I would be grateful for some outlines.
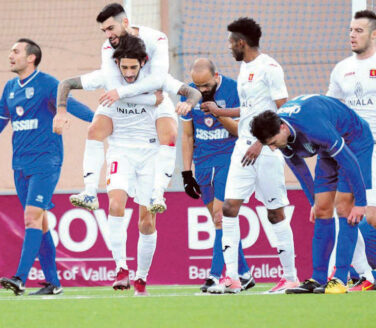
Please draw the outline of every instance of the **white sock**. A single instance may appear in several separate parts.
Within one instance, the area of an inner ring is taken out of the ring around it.
[[[290,281],[297,281],[297,275],[295,265],[295,260],[294,243],[292,230],[290,225],[288,221],[285,219],[282,221],[272,225],[273,230],[276,236],[278,241],[277,248],[279,253],[279,257],[281,264],[283,268],[283,277]]]
[[[96,196],[100,177],[101,169],[104,162],[104,147],[103,142],[98,141],[94,140],[86,140],[84,156],[83,165],[84,176],[85,190],[88,194]]]
[[[155,174],[153,190],[163,190],[163,193],[168,187],[170,182],[175,168],[176,152],[176,147],[174,146],[160,145],[157,156],[156,157]]]
[[[145,281],[146,281],[149,270],[150,269],[154,253],[156,248],[157,238],[157,230],[152,234],[148,235],[142,234],[140,231],[139,236],[137,254],[137,270],[136,274],[135,279],[136,280],[140,278]]]
[[[360,276],[365,278],[373,284],[375,280],[372,273],[372,269],[368,263],[365,251],[365,243],[362,234],[359,229],[358,233],[358,237],[353,257],[352,262],[353,267]]]
[[[240,238],[239,217],[229,217],[223,216],[222,223],[223,236],[222,239],[222,246],[225,264],[226,264],[226,275],[234,279],[238,279],[238,250]]]
[[[126,226],[126,222],[124,217],[120,217],[109,215],[108,218],[108,222],[110,242],[113,258],[116,264],[116,271],[118,272],[121,268],[128,269],[126,262],[126,245],[127,235]]]

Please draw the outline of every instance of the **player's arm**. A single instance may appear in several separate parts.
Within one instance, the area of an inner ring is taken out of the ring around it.
[[[210,102],[205,102],[201,104],[201,110],[205,112],[206,113],[211,114],[216,117],[239,117],[240,115],[240,108],[219,108],[215,102],[214,102],[208,101]]]
[[[156,46],[150,62],[150,74],[140,81],[124,86],[120,86],[113,90],[111,90],[102,95],[99,100],[102,105],[104,101],[108,107],[114,102],[121,98],[131,97],[160,89],[162,89],[163,85],[168,73],[169,65],[168,42],[167,37],[161,34],[156,42]]]
[[[2,96],[0,100],[0,134],[6,126],[10,120],[10,114],[6,103],[7,85],[6,85],[3,92]]]
[[[266,76],[267,84],[269,89],[270,95],[273,100],[278,108],[280,108],[287,101],[288,95],[287,89],[284,78],[284,74],[283,70],[281,66],[273,63],[272,63],[267,66],[266,70],[267,70]]]
[[[222,117],[221,116],[217,117],[218,120],[228,132],[232,135],[237,137],[238,135],[238,121],[233,119],[234,118],[226,117]]]
[[[186,193],[191,197],[195,199],[199,198],[201,192],[199,186],[193,176],[192,169],[192,164],[194,145],[194,132],[193,121],[192,119],[188,120],[183,119],[182,147],[183,166],[183,170],[182,174],[184,187]]]
[[[185,115],[195,107],[197,103],[201,100],[202,96],[200,92],[198,90],[191,87],[186,84],[183,84],[179,89],[177,93],[179,95],[185,98],[185,101],[178,102],[176,106],[176,111],[178,115]]]
[[[332,72],[331,72],[329,85],[328,90],[326,95],[332,97],[339,99],[344,99],[344,97],[342,89],[337,79],[337,66],[335,66],[335,67]]]

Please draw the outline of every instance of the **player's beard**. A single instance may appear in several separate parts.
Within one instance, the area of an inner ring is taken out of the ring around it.
[[[202,102],[213,101],[214,101],[214,97],[217,87],[217,83],[215,83],[212,88],[211,90],[207,91],[201,92],[202,96]]]

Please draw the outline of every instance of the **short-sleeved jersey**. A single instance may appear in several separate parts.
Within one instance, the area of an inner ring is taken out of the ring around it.
[[[144,26],[133,26],[138,29],[139,33],[138,37],[144,42],[148,59],[143,68],[146,74],[153,74],[150,78],[163,78],[162,84],[167,75],[169,67],[168,38],[164,33]],[[146,83],[136,89],[125,93],[118,89],[122,84],[122,77],[118,67],[113,58],[114,49],[107,39],[102,46],[102,64],[101,68],[105,74],[105,78],[108,79],[107,84],[109,85],[109,89],[117,89],[121,98],[134,96],[146,92],[151,91]],[[131,87],[135,89],[134,86]]]
[[[291,134],[286,148],[282,149],[283,156],[290,158],[296,155],[299,157],[310,157],[316,155],[330,156],[334,158],[340,166],[344,168],[354,188],[355,199],[360,203],[366,203],[363,179],[353,153],[373,146],[373,138],[368,123],[359,116],[351,109],[337,99],[329,97],[317,95],[306,95],[295,98],[286,103],[278,110],[278,114],[281,118],[289,127]],[[348,149],[352,152],[350,155]]]
[[[201,101],[186,115],[180,117],[184,121],[193,121],[194,135],[194,147],[193,158],[195,165],[208,166],[219,165],[228,161],[229,157],[233,150],[236,139],[236,137],[230,134],[217,119],[217,118],[212,115],[207,115],[200,109]],[[220,75],[220,82],[215,93],[214,99],[219,107],[226,108],[232,108],[239,107],[239,99],[237,93],[237,88],[236,81],[222,75]],[[193,82],[189,85],[194,88],[197,88]],[[186,97],[182,97],[182,101],[186,101]]]
[[[376,52],[374,55],[366,59],[361,60],[356,58],[356,54],[343,60],[336,65],[331,74],[329,88],[327,94],[329,96],[344,100],[347,106],[353,109],[363,118],[369,123],[375,140],[376,140]]]
[[[12,165],[14,170],[24,170],[31,174],[36,172],[47,171],[50,169],[55,170],[54,166],[61,166],[63,159],[63,145],[61,136],[52,132],[52,123],[56,110],[55,106],[58,86],[58,80],[48,74],[38,71],[36,71],[27,78],[21,81],[18,77],[8,81],[4,89],[0,103],[0,120],[10,120],[12,125],[13,131],[12,143],[13,145],[13,160]],[[86,116],[85,120],[91,121],[93,114],[87,107],[69,98],[68,101],[68,110],[73,104],[78,112],[82,112]]]
[[[250,131],[249,124],[253,117],[267,110],[277,111],[275,100],[287,98],[288,94],[284,79],[284,73],[280,65],[272,58],[265,54],[261,54],[252,61],[247,63],[242,62],[237,81],[237,86],[240,103],[240,118],[238,130],[239,138],[245,138],[255,140]]]

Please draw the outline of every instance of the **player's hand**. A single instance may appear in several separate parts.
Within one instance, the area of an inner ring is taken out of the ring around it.
[[[61,113],[57,112],[53,120],[53,132],[60,135],[63,133],[63,129],[66,124],[68,125],[69,122],[68,115],[65,111],[65,113]]]
[[[192,105],[186,102],[179,102],[176,104],[176,108],[175,110],[178,115],[183,115],[183,116],[187,114],[191,111],[192,107]]]
[[[216,117],[219,116],[218,113],[219,108],[218,107],[216,103],[212,101],[208,101],[210,102],[205,102],[201,104],[201,110],[207,114],[211,114]]]
[[[190,170],[188,171],[182,171],[183,182],[185,191],[191,198],[196,199],[200,198],[201,193],[200,188],[195,179],[193,176],[192,171]]]
[[[315,206],[312,206],[310,212],[310,214],[309,221],[314,224],[315,222]]]
[[[113,89],[101,95],[100,99],[99,97],[99,102],[102,106],[106,106],[108,107],[112,105],[115,102],[120,99],[119,95],[116,89]]]
[[[263,145],[258,140],[252,144],[248,149],[241,161],[243,167],[248,165],[251,164],[253,165],[254,164],[262,149]]]
[[[163,101],[164,100],[163,91],[161,90],[157,90],[154,94],[156,97],[156,101],[155,106],[156,106],[160,105]]]
[[[354,206],[351,211],[350,214],[347,219],[347,222],[352,225],[356,225],[357,224],[361,221],[365,214],[366,207],[364,206]]]

